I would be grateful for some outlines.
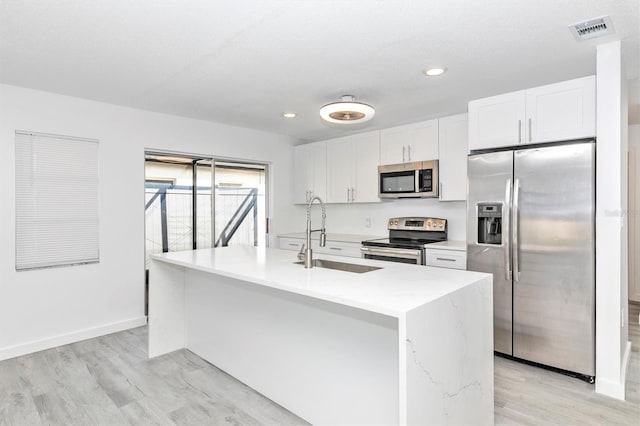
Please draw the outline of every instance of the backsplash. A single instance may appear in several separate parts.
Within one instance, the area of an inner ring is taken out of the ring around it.
[[[448,240],[466,240],[466,201],[440,202],[436,199],[398,199],[378,203],[364,204],[326,204],[326,225],[328,233],[339,233],[383,236],[387,235],[387,220],[391,217],[416,216],[425,216],[443,218],[448,219]],[[292,221],[283,232],[303,232],[306,226],[306,206],[300,205],[294,205],[295,214]],[[320,223],[320,207],[314,204],[312,214],[313,226]],[[366,227],[368,218],[370,222],[370,227]]]

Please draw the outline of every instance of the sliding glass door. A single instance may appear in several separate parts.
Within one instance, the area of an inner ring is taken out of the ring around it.
[[[148,272],[151,254],[235,245],[265,246],[267,242],[267,165],[200,157],[183,154],[172,154],[153,152],[145,152],[145,268]]]
[[[266,165],[241,162],[215,161],[215,202],[215,246],[244,245],[265,246],[267,230],[266,193],[267,189],[266,180],[267,175]]]

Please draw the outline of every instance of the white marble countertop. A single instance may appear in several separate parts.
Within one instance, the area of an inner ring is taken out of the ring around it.
[[[349,234],[327,233],[327,241],[344,242],[352,243],[356,243],[360,244],[363,240],[380,239],[388,237],[386,236],[367,235],[353,234]],[[277,237],[288,238],[306,238],[305,232],[298,232],[296,233],[290,233],[278,234]],[[314,234],[314,238],[317,239],[317,234]]]
[[[430,248],[446,250],[466,251],[467,247],[466,241],[451,240],[445,241],[434,243],[429,244],[424,247],[428,249]]]
[[[361,274],[315,267],[307,270],[301,265],[294,264],[296,257],[291,251],[272,248],[263,248],[247,246],[234,246],[225,248],[205,249],[151,255],[153,259],[193,269],[234,278],[239,280],[349,306],[394,317],[402,317],[405,313],[491,275],[482,273],[354,258],[349,258],[347,263],[363,264],[383,267],[381,269]],[[313,258],[328,259],[345,263],[345,257],[317,254]]]

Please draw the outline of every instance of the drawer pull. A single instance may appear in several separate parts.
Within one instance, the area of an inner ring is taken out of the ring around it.
[[[288,243],[289,246],[298,247],[301,245],[298,243]]]
[[[336,250],[341,251],[342,249],[343,248],[335,247],[330,247],[330,250]]]
[[[457,262],[456,261],[456,259],[447,258],[437,257],[436,256],[436,260],[443,261]]]

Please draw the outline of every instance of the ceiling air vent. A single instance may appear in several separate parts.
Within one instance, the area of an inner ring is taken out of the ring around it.
[[[569,26],[571,32],[577,41],[585,40],[610,35],[615,33],[611,19],[608,15],[577,23]]]

